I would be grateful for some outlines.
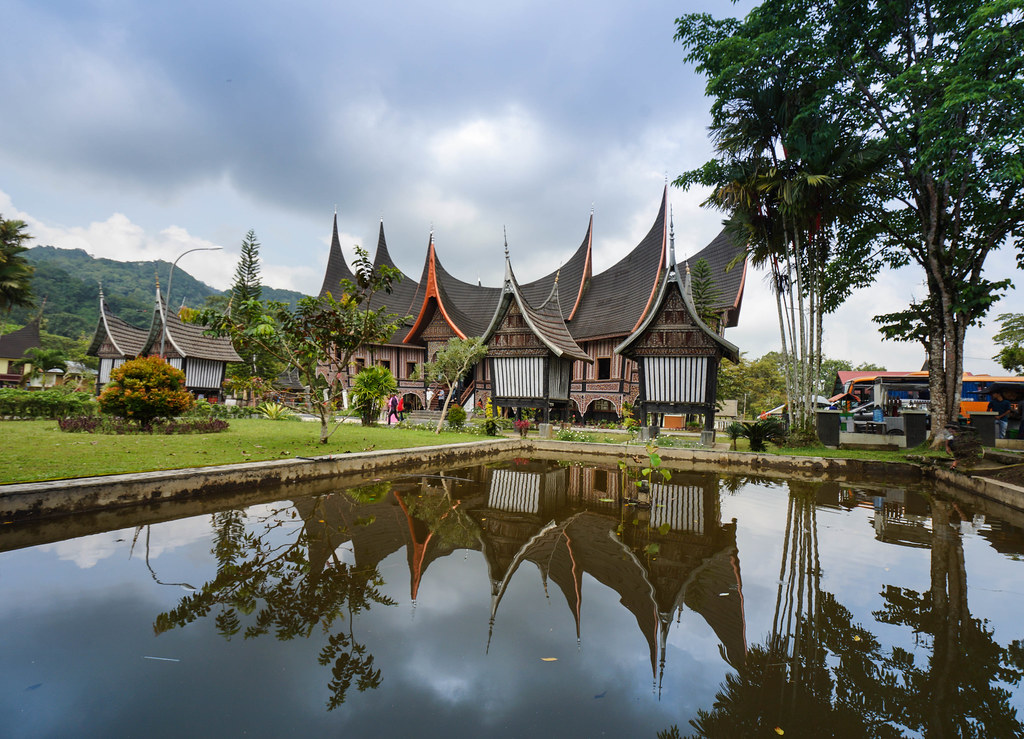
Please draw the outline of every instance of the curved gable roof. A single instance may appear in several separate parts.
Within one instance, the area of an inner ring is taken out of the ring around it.
[[[100,305],[100,315],[94,335],[85,354],[96,357],[104,339],[109,339],[118,355],[122,357],[135,357],[141,355],[149,334],[146,329],[137,327],[115,316],[106,303],[102,288],[99,295]]]
[[[490,324],[482,335],[485,343],[498,331],[512,301],[516,302],[529,328],[555,356],[582,360],[590,363],[594,361],[573,339],[564,321],[558,297],[558,276],[555,277],[550,293],[539,308],[534,308],[525,298],[517,281],[506,253],[506,276],[501,296]]]
[[[680,278],[678,267],[674,264],[666,273],[657,296],[644,320],[624,341],[615,348],[615,353],[628,355],[629,350],[647,330],[658,314],[659,308],[664,304],[670,290],[675,289],[680,293],[687,311],[697,328],[714,342],[726,357],[735,363],[739,362],[739,352],[736,346],[727,341],[703,322],[699,316],[692,299],[689,272],[687,267],[685,282]]]
[[[501,288],[484,287],[463,282],[446,271],[437,256],[432,234],[419,286],[422,299],[414,323],[403,340],[407,343],[412,343],[429,321],[435,309],[440,311],[446,322],[460,338],[482,335],[487,328],[489,319],[493,314],[502,292]]]
[[[328,292],[334,294],[343,279],[353,280],[354,276],[343,255],[340,244],[337,221],[337,212],[334,216],[332,238],[327,265],[323,282],[318,294],[322,296]]]
[[[591,214],[587,230],[582,243],[564,265],[558,270],[544,277],[521,286],[522,293],[528,302],[535,305],[541,303],[550,295],[555,283],[560,281],[562,288],[568,287],[571,292],[566,292],[562,310],[562,314],[565,320],[571,320],[577,312],[586,286],[592,275],[592,238],[593,214]]]
[[[667,188],[666,186],[658,214],[649,232],[632,251],[607,270],[593,277],[570,324],[570,330],[577,340],[628,335],[638,327],[651,306],[657,293],[665,261]]]
[[[230,339],[223,337],[207,337],[202,326],[184,323],[176,314],[168,313],[166,317],[166,341],[181,357],[230,362],[242,362],[241,358],[232,346]],[[151,353],[155,350],[159,352],[161,335],[164,329],[164,309],[161,295],[158,289],[153,321],[144,346],[142,353]]]

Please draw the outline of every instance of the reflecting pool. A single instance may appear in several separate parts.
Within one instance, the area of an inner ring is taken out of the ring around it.
[[[191,516],[186,505],[165,509],[161,520],[78,537],[70,520],[63,541],[50,526],[34,545],[29,526],[0,527],[0,723],[3,736],[286,736],[322,732],[330,736],[647,736],[677,726],[681,736],[1021,736],[1024,516],[923,496],[912,490],[836,482],[792,482],[680,472],[639,489],[633,471],[518,458],[501,464],[383,480],[345,491],[290,489],[286,500]]]

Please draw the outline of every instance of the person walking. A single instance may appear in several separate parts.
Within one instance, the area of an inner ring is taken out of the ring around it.
[[[398,421],[398,401],[396,395],[391,395],[388,401],[388,425],[392,425],[392,420]]]
[[[397,403],[397,412],[399,423],[404,422],[404,414],[405,410],[404,403],[404,396],[399,396]]]

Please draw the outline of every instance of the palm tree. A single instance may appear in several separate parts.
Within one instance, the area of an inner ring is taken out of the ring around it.
[[[28,249],[22,245],[33,237],[25,231],[26,225],[23,221],[14,219],[6,220],[0,214],[0,310],[9,313],[12,308],[19,306],[28,307],[34,305],[30,282],[34,269],[21,254]]]
[[[28,376],[29,380],[42,376],[50,369],[58,369],[64,372],[67,368],[67,359],[63,351],[56,349],[47,349],[39,347],[34,347],[29,349],[25,353],[25,358],[31,365],[32,369]]]

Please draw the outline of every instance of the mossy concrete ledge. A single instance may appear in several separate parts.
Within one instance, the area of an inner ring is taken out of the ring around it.
[[[204,509],[220,498],[230,505],[288,498],[289,486],[321,480],[334,490],[349,487],[390,474],[411,474],[527,456],[570,462],[613,464],[623,458],[631,465],[642,466],[648,463],[647,450],[641,445],[579,443],[532,439],[489,439],[465,443],[323,456],[21,484],[0,485],[0,522],[28,521],[75,514],[111,511],[131,506],[160,504],[177,500],[203,500]],[[913,485],[937,483],[942,487],[981,496],[1024,511],[1024,490],[992,481],[911,463],[780,455],[668,447],[657,450],[667,468],[808,480],[828,479]]]

